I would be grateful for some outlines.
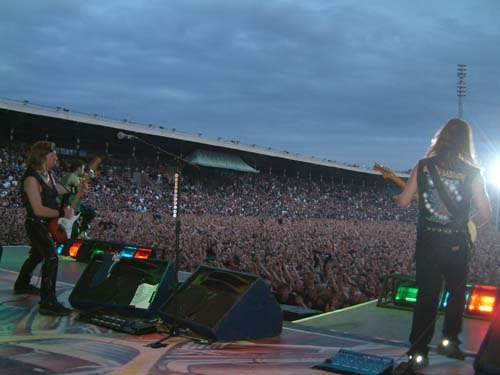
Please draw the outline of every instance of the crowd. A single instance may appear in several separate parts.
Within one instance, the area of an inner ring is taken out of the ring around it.
[[[397,188],[392,189],[383,184],[376,186],[345,184],[309,177],[276,176],[268,173],[250,174],[216,170],[206,175],[186,173],[182,179],[179,211],[181,224],[181,249],[180,270],[191,271],[203,264],[261,275],[270,285],[281,302],[327,311],[377,298],[384,276],[395,274],[413,275],[416,205],[407,210],[399,209],[393,201]],[[157,175],[158,169],[151,168],[151,163],[135,164],[133,168],[119,160],[109,158],[102,166],[85,194],[84,201],[98,210],[88,234],[93,238],[155,247],[166,259],[174,260],[175,220],[172,216],[173,192],[173,176],[164,174]],[[0,242],[4,244],[27,244],[23,226],[24,214],[17,196],[18,182],[24,169],[25,146],[19,145],[14,149],[0,148],[1,169],[0,214],[9,220],[0,220]],[[479,242],[473,253],[469,282],[500,285],[498,235],[491,223],[480,230]],[[61,176],[70,160],[61,160],[57,173]]]

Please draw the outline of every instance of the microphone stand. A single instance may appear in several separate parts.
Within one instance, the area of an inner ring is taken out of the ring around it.
[[[166,346],[165,341],[172,337],[180,336],[180,329],[178,325],[178,319],[179,307],[177,295],[177,290],[179,286],[178,276],[179,277],[180,240],[181,230],[180,204],[181,192],[181,181],[183,168],[187,165],[198,167],[197,165],[193,164],[177,155],[167,151],[156,145],[150,143],[137,136],[128,135],[127,138],[137,140],[146,145],[155,149],[160,152],[169,156],[176,161],[177,166],[177,170],[174,176],[173,212],[173,216],[175,219],[175,229],[174,233],[175,237],[174,248],[174,263],[175,273],[173,302],[174,306],[174,313],[173,322],[168,335],[165,337],[152,343],[146,345],[147,347],[158,348]],[[165,249],[163,246],[162,251],[162,258],[165,259]],[[197,338],[186,336],[192,339],[196,339]]]
[[[174,267],[176,271],[175,284],[175,291],[177,291],[179,282],[178,280],[180,249],[181,220],[180,217],[180,204],[181,192],[180,185],[182,176],[183,164],[177,160],[177,171],[174,176],[173,215],[175,219],[175,232],[174,230],[175,237],[174,248],[175,252]],[[165,340],[170,337],[179,335],[179,328],[177,323],[177,319],[179,310],[177,294],[178,293],[174,292],[174,317],[173,324],[170,330],[169,334]]]

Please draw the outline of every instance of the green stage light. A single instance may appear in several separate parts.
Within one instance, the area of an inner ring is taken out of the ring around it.
[[[394,299],[394,304],[414,305],[417,299],[418,289],[416,286],[408,283],[404,283],[399,285],[396,292]]]

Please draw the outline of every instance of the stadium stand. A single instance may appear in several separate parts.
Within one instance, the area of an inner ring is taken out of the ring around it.
[[[413,257],[415,237],[415,206],[408,210],[399,209],[392,199],[399,189],[372,171],[272,152],[265,152],[252,146],[216,144],[210,141],[174,138],[154,133],[140,135],[180,156],[192,155],[191,160],[204,159],[209,165],[185,168],[181,184],[180,210],[182,223],[180,270],[191,271],[203,264],[262,275],[276,293],[280,303],[325,311],[329,311],[377,298],[383,277],[392,274],[414,274]],[[96,154],[105,156],[105,162],[91,183],[83,199],[98,210],[89,232],[92,238],[141,244],[159,249],[168,260],[174,257],[175,223],[172,212],[175,164],[170,158],[142,145],[116,140],[116,124],[95,125],[75,121],[65,112],[56,117],[33,110],[29,113],[0,107],[0,120],[3,124],[0,134],[0,213],[5,220],[0,221],[0,244],[27,244],[23,226],[23,214],[18,197],[18,183],[23,172],[27,147],[33,140],[48,139],[57,143],[60,160],[56,173],[62,176],[73,158],[89,159]],[[492,224],[483,229],[478,244],[472,255],[470,282],[498,285],[500,258],[498,234]],[[240,165],[239,170],[222,169],[218,163]]]

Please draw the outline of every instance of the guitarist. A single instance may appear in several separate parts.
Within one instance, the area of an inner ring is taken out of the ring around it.
[[[70,172],[65,175],[62,180],[62,183],[66,189],[70,192],[68,204],[71,204],[74,198],[78,188],[81,183],[84,183],[85,170],[85,166],[82,160],[76,159],[70,164]],[[83,204],[79,201],[74,209],[75,215],[81,212],[81,217],[73,227],[71,239],[78,237],[87,240],[89,239],[87,233],[90,223],[96,215],[95,210]]]
[[[465,355],[459,347],[459,340],[465,303],[466,283],[471,242],[468,236],[467,225],[471,210],[471,202],[477,209],[477,213],[471,219],[478,228],[488,221],[491,215],[491,208],[483,176],[475,161],[471,128],[465,121],[458,119],[450,119],[440,130],[433,139],[425,158],[419,161],[413,170],[404,190],[396,198],[398,205],[406,209],[418,192],[419,198],[416,249],[416,278],[418,290],[417,300],[413,315],[408,362],[402,364],[403,370],[417,370],[428,364],[429,344],[433,336],[440,292],[444,278],[449,296],[446,309],[441,342],[438,347],[438,353],[454,359],[465,360]]]
[[[31,146],[28,158],[27,169],[22,178],[20,186],[20,193],[26,212],[25,228],[31,244],[31,249],[28,257],[22,266],[14,286],[14,294],[40,294],[39,313],[43,315],[53,315],[60,316],[69,315],[71,311],[56,300],[56,285],[58,266],[58,255],[51,235],[48,229],[48,219],[63,216],[70,219],[73,214],[72,208],[67,205],[61,210],[58,201],[58,196],[69,193],[61,184],[56,183],[51,171],[55,166],[58,158],[56,152],[54,143],[43,141],[38,141]],[[37,265],[42,263],[41,274],[41,285],[40,289],[30,284],[32,274]]]

